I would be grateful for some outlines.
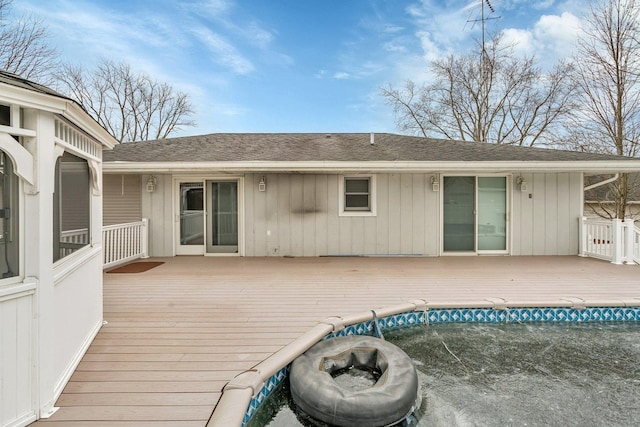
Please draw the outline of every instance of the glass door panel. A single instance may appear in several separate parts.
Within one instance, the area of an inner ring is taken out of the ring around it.
[[[179,238],[181,246],[204,246],[204,203],[203,182],[181,182],[179,188],[180,201],[179,204],[180,211],[179,215],[180,229],[180,233]]]
[[[475,177],[456,176],[444,177],[444,179],[443,232],[443,248],[445,252],[475,251]]]
[[[208,213],[207,228],[207,253],[238,253],[238,185],[237,181],[207,181],[207,209]]]
[[[506,205],[507,197],[506,177],[478,177],[478,222],[477,229],[478,251],[503,251],[507,250],[506,243],[507,217]]]

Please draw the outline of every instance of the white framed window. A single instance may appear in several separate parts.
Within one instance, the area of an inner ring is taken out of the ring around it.
[[[354,175],[352,176],[339,176],[339,216],[376,216],[376,184],[375,175]]]

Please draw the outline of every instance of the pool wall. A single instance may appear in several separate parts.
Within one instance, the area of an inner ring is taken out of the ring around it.
[[[346,317],[329,317],[276,353],[250,370],[240,374],[226,385],[208,426],[245,426],[263,402],[288,375],[289,365],[293,360],[319,341],[336,336],[361,335],[373,335],[376,321],[381,330],[434,323],[512,323],[551,322],[640,322],[640,301],[630,301],[628,305],[590,306],[578,299],[568,298],[555,305],[545,307],[507,306],[505,301],[497,299],[471,304],[432,305],[421,299],[407,303],[369,311]]]

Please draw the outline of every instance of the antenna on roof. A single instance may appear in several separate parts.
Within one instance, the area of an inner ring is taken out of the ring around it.
[[[489,8],[490,13],[495,13],[495,10],[490,0],[480,0],[481,10],[480,17],[475,19],[468,19],[466,23],[473,22],[472,29],[476,22],[481,22],[482,52],[483,57],[486,58],[485,41],[485,22],[489,20],[493,20],[500,19],[502,16],[492,17],[487,17],[485,13],[485,5]]]

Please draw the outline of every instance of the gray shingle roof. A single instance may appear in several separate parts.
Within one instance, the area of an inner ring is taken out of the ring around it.
[[[370,133],[343,133],[331,134],[309,133],[240,133],[236,134],[221,133],[121,144],[112,151],[104,152],[104,161],[110,162],[206,162],[281,161],[285,162],[316,161],[469,161],[477,162],[494,161],[593,161],[630,160],[626,157],[536,148],[433,139],[384,133],[375,134],[375,144],[370,145]]]

